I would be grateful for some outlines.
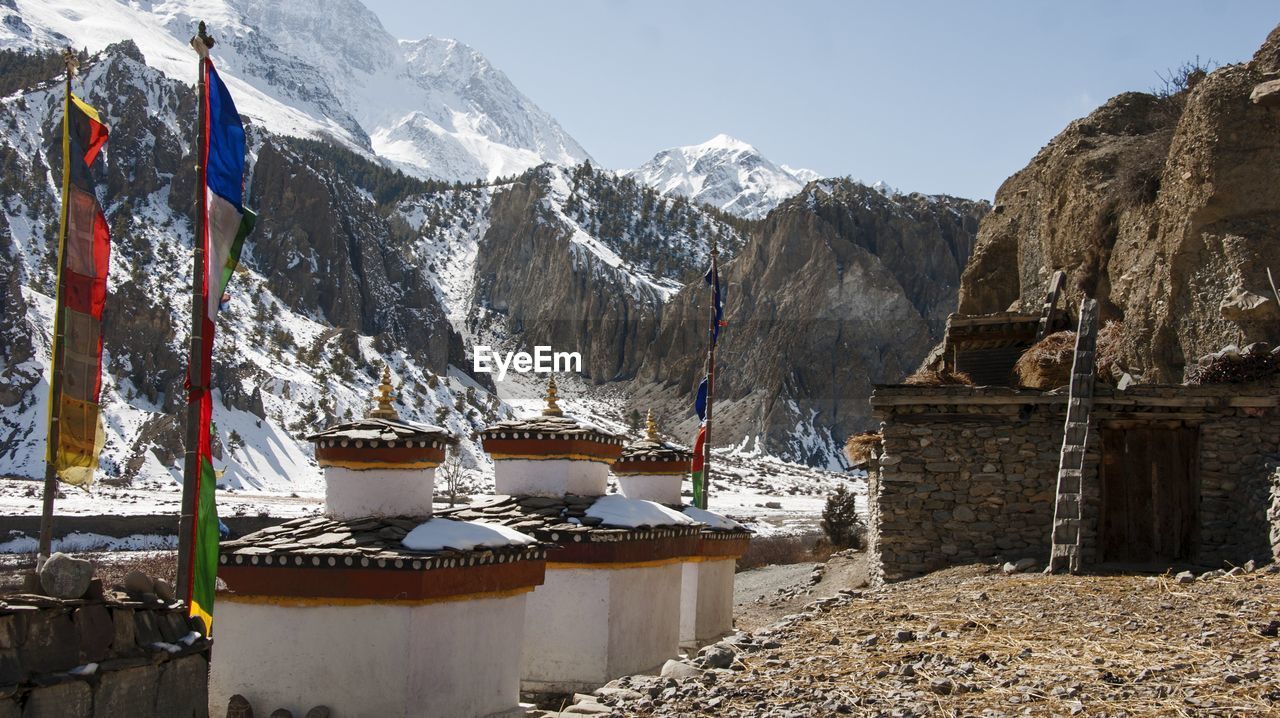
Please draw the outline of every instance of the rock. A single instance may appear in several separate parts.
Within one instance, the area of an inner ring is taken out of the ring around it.
[[[736,651],[730,645],[720,642],[703,648],[699,653],[700,657],[704,658],[708,667],[713,668],[727,668],[732,665],[736,656]]]
[[[1237,566],[1226,571],[1223,575],[1229,577],[1233,577],[1241,575],[1246,573],[1245,568]]]
[[[274,710],[270,715],[269,718],[293,718],[292,712],[283,708]]]
[[[663,665],[659,675],[664,678],[672,678],[679,679],[696,677],[702,674],[701,670],[689,664],[674,660],[667,660]]]
[[[254,718],[254,714],[252,706],[244,696],[237,694],[232,696],[229,700],[226,714],[226,718]]]
[[[173,586],[166,580],[159,578],[155,578],[153,582],[154,588],[154,593],[162,600],[168,604],[176,600],[176,592]]]
[[[1272,80],[1255,85],[1250,94],[1250,101],[1263,107],[1276,108],[1280,108],[1280,80]]]
[[[564,716],[589,715],[609,715],[613,709],[596,702],[592,701],[577,703],[566,708],[560,715]]]
[[[1184,585],[1194,583],[1196,579],[1194,575],[1191,571],[1183,571],[1174,576],[1175,583]]]
[[[913,631],[907,630],[899,630],[895,632],[895,641],[901,643],[916,641],[916,635]]]
[[[764,503],[764,508],[775,509],[782,509],[782,504],[777,501],[769,501]]]
[[[1230,321],[1262,321],[1280,318],[1280,314],[1274,298],[1251,292],[1240,287],[1235,287],[1220,304],[1220,312],[1223,319]]]
[[[1182,383],[1187,364],[1209,348],[1233,340],[1276,339],[1272,328],[1236,327],[1223,321],[1223,311],[1234,316],[1276,312],[1276,301],[1237,304],[1229,293],[1235,288],[1269,299],[1265,267],[1277,267],[1275,246],[1269,242],[1280,230],[1274,194],[1258,193],[1257,187],[1271,186],[1280,155],[1272,113],[1258,111],[1258,105],[1280,102],[1280,82],[1262,82],[1259,73],[1239,65],[1216,69],[1184,96],[1185,105],[1174,110],[1165,100],[1143,92],[1123,92],[1064,129],[1000,187],[993,201],[1006,209],[983,219],[971,258],[962,276],[957,313],[975,315],[1005,311],[1011,304],[1038,309],[1043,301],[1045,280],[1038,267],[1061,269],[1068,275],[1065,297],[1074,305],[1084,293],[1099,296],[1105,314],[1122,319],[1126,345],[1116,363],[1121,367],[1141,367],[1144,383]],[[1182,222],[1172,223],[1151,209],[1156,205],[1176,208]],[[1112,246],[1134,248],[1128,254],[1108,254]],[[1116,217],[1133,217],[1133,221],[1106,224]],[[1126,283],[1119,278],[1144,278]]]
[[[312,708],[305,714],[305,718],[330,718],[331,712],[327,706],[321,705]]]
[[[92,689],[87,682],[73,681],[52,686],[34,688],[27,696],[25,708],[21,714],[24,718],[88,718],[93,715],[94,698]]]
[[[633,701],[642,699],[644,694],[637,691],[626,688],[616,687],[612,687],[606,686],[596,689],[595,694],[603,699],[615,699],[621,701]]]
[[[39,573],[42,589],[45,594],[59,599],[76,599],[81,597],[88,591],[93,573],[93,565],[90,561],[76,558],[60,552],[55,552],[46,560]]]
[[[1214,569],[1216,570],[1207,571],[1202,574],[1196,579],[1200,581],[1207,581],[1219,578],[1225,575],[1225,572],[1219,569]]]
[[[154,580],[146,574],[136,569],[128,572],[122,580],[122,584],[126,592],[132,595],[138,595],[151,593],[155,594]]]
[[[1033,558],[1023,558],[1013,562],[1006,562],[1001,569],[1004,574],[1009,575],[1025,572],[1034,568],[1037,563]]]

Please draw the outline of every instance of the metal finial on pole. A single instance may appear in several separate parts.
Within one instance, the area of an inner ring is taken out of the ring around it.
[[[80,63],[79,58],[72,48],[66,47],[62,54],[63,63],[68,75],[68,80],[72,77],[78,74]]]
[[[548,381],[546,398],[547,407],[542,411],[542,415],[557,417],[563,416],[563,410],[558,406],[557,399],[558,390],[554,375],[551,375]]]

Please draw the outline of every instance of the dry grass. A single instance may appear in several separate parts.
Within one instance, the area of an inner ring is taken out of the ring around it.
[[[1109,384],[1120,377],[1125,372],[1124,359],[1127,353],[1129,338],[1123,322],[1115,321],[1108,321],[1100,329],[1097,338],[1095,360],[1098,381]]]
[[[844,451],[848,459],[853,465],[868,464],[879,450],[882,442],[882,436],[877,432],[863,432],[849,437],[844,447]]]
[[[912,386],[922,386],[973,385],[973,379],[967,374],[946,369],[941,370],[921,369],[906,378],[904,384]]]
[[[768,565],[779,565],[825,561],[835,550],[823,534],[803,534],[752,538],[745,553],[737,562],[737,570],[741,571]]]
[[[1048,390],[1068,385],[1070,381],[1076,338],[1076,331],[1061,331],[1049,335],[1026,350],[1015,364],[1014,370],[1021,386],[1035,389]]]
[[[1013,716],[1263,716],[1280,714],[1280,641],[1265,627],[1280,616],[1280,575],[1256,573],[1179,586],[1170,577],[1001,575],[979,567],[962,567],[864,594],[776,631],[781,648],[743,656],[746,669],[715,686],[724,699],[715,712],[723,716],[830,714],[837,703],[857,715]],[[697,706],[692,699],[663,705],[656,715],[683,715]]]
[[[1264,381],[1280,375],[1280,356],[1268,352],[1262,353],[1244,353],[1234,356],[1216,356],[1208,362],[1195,368],[1187,383],[1193,385],[1228,384],[1243,384]]]

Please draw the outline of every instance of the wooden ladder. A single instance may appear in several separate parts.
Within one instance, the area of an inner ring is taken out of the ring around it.
[[[1065,271],[1059,270],[1054,272],[1048,285],[1037,330],[1036,341],[1043,339],[1051,332],[1057,312],[1056,305],[1060,294],[1065,284]]]
[[[1069,399],[1057,483],[1050,563],[1045,572],[1051,573],[1065,568],[1073,574],[1079,571],[1079,552],[1081,541],[1083,472],[1094,389],[1096,336],[1098,328],[1098,309],[1096,300],[1087,298],[1082,301],[1069,390]]]

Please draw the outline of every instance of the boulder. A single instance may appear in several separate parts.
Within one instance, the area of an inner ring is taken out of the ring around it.
[[[128,572],[123,578],[122,585],[127,592],[134,595],[141,594],[154,593],[154,580],[146,574],[136,569]]]
[[[659,676],[665,678],[672,678],[679,679],[696,677],[702,674],[701,670],[689,664],[674,660],[667,660],[663,665]]]
[[[725,643],[721,642],[704,647],[698,654],[705,659],[706,665],[710,668],[727,668],[733,664],[736,656],[736,650],[731,646]]]
[[[41,586],[44,594],[61,599],[76,599],[82,597],[88,590],[93,574],[93,566],[90,561],[76,558],[60,552],[55,552],[45,562],[39,572]]]
[[[1250,94],[1250,99],[1253,103],[1264,107],[1273,108],[1280,108],[1280,79],[1260,83],[1254,87]]]

